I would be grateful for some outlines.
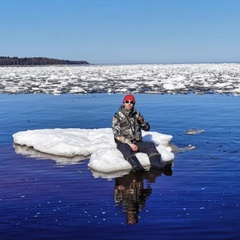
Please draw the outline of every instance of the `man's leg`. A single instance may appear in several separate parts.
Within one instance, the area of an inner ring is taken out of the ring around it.
[[[164,163],[161,158],[161,155],[156,148],[154,144],[155,143],[149,142],[141,142],[137,143],[137,144],[139,148],[139,151],[145,152],[149,157],[150,163],[152,168],[166,170],[171,170],[172,164],[173,163]]]
[[[128,161],[132,167],[133,169],[133,171],[145,171],[143,167],[135,155],[135,154],[132,150],[130,146],[127,144],[121,143],[117,143],[117,148],[123,155],[124,159]]]
[[[149,158],[150,162],[152,168],[159,169],[164,169],[164,165],[161,159],[161,155],[157,150],[154,144],[155,143],[149,142],[138,142],[137,145],[139,149],[139,152],[143,152],[147,154]]]

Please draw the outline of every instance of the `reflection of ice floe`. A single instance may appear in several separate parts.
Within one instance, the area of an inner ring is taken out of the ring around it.
[[[112,129],[110,128],[104,128],[100,129],[47,129],[23,131],[13,134],[14,143],[20,145],[31,147],[40,152],[53,155],[66,157],[83,156],[87,156],[91,155],[88,166],[95,171],[106,173],[115,172],[121,170],[127,170],[131,169],[131,165],[125,160],[124,160],[122,155],[117,149],[113,138]],[[168,145],[173,136],[154,132],[143,132],[143,140],[154,142],[159,152],[161,153],[163,161],[171,161],[174,159],[174,155]],[[147,155],[143,153],[137,153],[137,156],[144,167],[146,167],[150,165]]]
[[[141,93],[180,93],[184,94],[193,92],[198,94],[209,93],[228,93],[236,95],[240,95],[239,80],[240,82],[240,64],[148,64],[140,65],[105,65],[97,66],[93,65],[85,66],[55,66],[33,67],[1,67],[0,76],[0,93],[49,93],[53,94],[70,93],[74,94],[97,93],[124,93],[128,92]]]
[[[129,174],[130,170],[131,171],[130,169],[126,170],[121,170],[113,172],[108,172],[110,173],[96,171],[92,169],[91,170],[92,174],[94,178],[101,178],[108,179],[110,180],[115,178],[124,176],[125,175]]]
[[[31,147],[23,146],[15,144],[14,147],[16,153],[19,154],[23,155],[30,158],[43,159],[43,160],[46,159],[55,161],[57,165],[66,165],[79,164],[79,162],[86,159],[86,157],[82,156],[77,156],[69,158],[61,156],[52,155],[44,153],[37,151]]]

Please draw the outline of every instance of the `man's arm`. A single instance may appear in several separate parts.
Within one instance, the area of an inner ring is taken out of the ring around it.
[[[143,117],[139,112],[138,121],[140,123],[141,127],[144,131],[149,131],[150,129],[150,124],[146,121],[145,121]]]

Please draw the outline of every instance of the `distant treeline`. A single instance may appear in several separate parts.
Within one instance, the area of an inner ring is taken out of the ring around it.
[[[50,58],[40,57],[36,57],[30,58],[26,57],[24,58],[12,57],[8,57],[0,56],[0,64],[1,66],[6,65],[11,65],[11,66],[15,65],[19,66],[34,65],[71,65],[86,64],[90,64],[86,61],[78,61],[62,60]]]

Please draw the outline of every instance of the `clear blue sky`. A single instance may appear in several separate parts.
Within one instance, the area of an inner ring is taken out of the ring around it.
[[[85,60],[93,64],[145,63],[217,62],[231,62],[240,61],[240,0],[0,0],[0,56],[35,57],[46,57],[73,60]]]

